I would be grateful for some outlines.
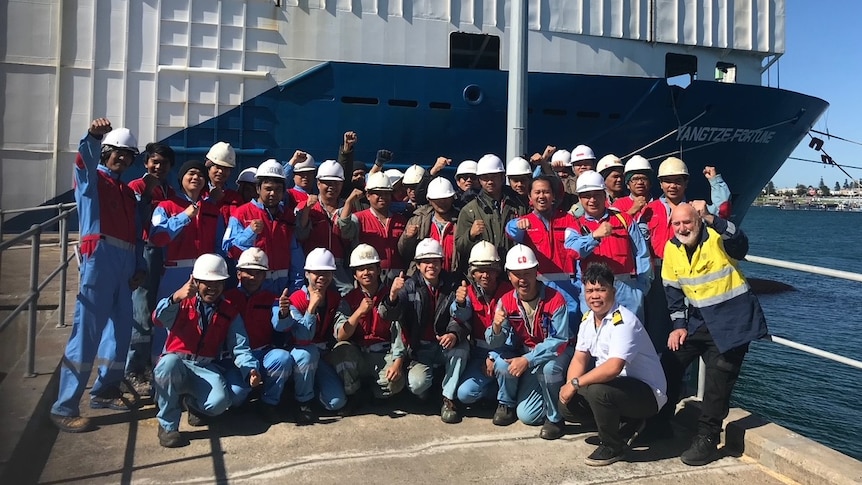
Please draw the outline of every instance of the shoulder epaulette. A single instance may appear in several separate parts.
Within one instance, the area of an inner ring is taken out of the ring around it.
[[[612,318],[612,325],[616,326],[622,323],[623,323],[623,318],[621,313],[619,309],[613,313]]]
[[[590,315],[591,315],[592,311],[587,311],[589,312],[584,313],[582,317],[582,322],[587,320]]]

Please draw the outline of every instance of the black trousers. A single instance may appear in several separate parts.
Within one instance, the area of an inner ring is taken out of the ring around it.
[[[749,348],[748,344],[734,348],[724,353],[719,352],[705,324],[688,337],[682,346],[676,352],[667,350],[662,353],[661,362],[666,376],[668,388],[668,402],[660,412],[660,421],[667,422],[673,417],[675,405],[680,399],[683,385],[682,381],[686,368],[699,357],[703,357],[706,367],[706,377],[701,416],[698,425],[698,434],[716,436],[721,433],[723,420],[728,414],[731,394],[740,372],[742,363]]]
[[[597,426],[599,437],[604,445],[609,447],[616,451],[622,450],[624,445],[623,439],[620,433],[620,418],[645,419],[654,415],[658,412],[658,406],[652,390],[646,383],[631,377],[622,376],[615,378],[608,382],[588,385],[581,388],[567,406],[569,413],[576,417],[592,414]]]

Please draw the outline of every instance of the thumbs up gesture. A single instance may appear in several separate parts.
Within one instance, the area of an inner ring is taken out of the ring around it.
[[[390,291],[390,295],[389,300],[394,301],[397,297],[398,293],[403,289],[405,282],[406,277],[404,271],[401,271],[399,276],[394,279]]]
[[[190,275],[190,277],[186,284],[184,284],[181,288],[174,292],[171,298],[173,302],[178,303],[183,300],[187,299],[192,298],[197,295],[197,288],[195,284],[193,276]]]
[[[252,369],[249,374],[249,383],[251,387],[257,387],[263,384],[263,379],[259,373],[256,369]]]
[[[290,304],[289,291],[286,287],[280,296],[278,301],[279,307],[279,314],[280,318],[286,318],[289,313],[290,309]]]
[[[507,317],[507,313],[501,308],[497,309],[492,323],[493,328],[492,329],[494,333],[498,335],[502,330],[502,324],[506,321]]]
[[[461,286],[456,290],[455,300],[459,306],[464,306],[466,303],[466,299],[468,295],[468,291],[469,285],[466,280],[462,280]]]

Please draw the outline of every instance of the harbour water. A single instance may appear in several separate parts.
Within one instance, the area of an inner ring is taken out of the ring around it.
[[[788,428],[862,461],[862,371],[770,342],[756,342],[752,345],[734,394],[734,405],[750,410]],[[743,262],[742,267],[746,276],[774,280],[792,285],[796,291],[759,296],[772,334],[859,360],[862,335],[862,283],[843,280]],[[752,207],[741,226],[750,239],[750,254],[854,272],[862,274],[862,213],[785,211],[769,207]]]

